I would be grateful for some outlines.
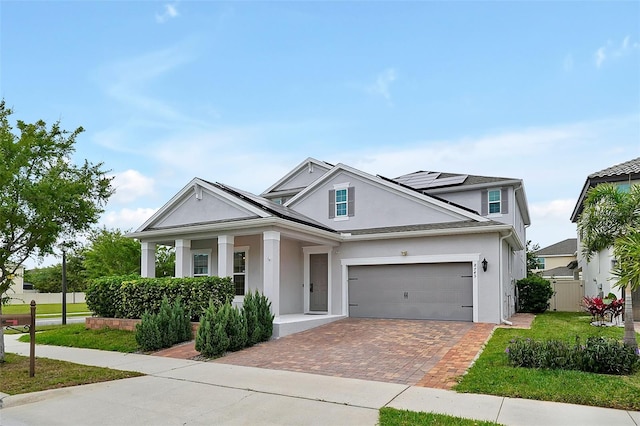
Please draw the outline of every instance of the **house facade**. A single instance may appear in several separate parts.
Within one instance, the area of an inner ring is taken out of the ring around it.
[[[611,292],[619,297],[623,297],[623,289],[614,287],[615,279],[611,271],[615,263],[612,248],[606,249],[594,254],[591,259],[587,260],[580,242],[580,236],[578,231],[578,267],[585,282],[585,296],[605,296]],[[586,180],[572,214],[571,221],[576,224],[582,212],[584,200],[589,189],[603,183],[611,183],[617,186],[622,191],[628,191],[631,185],[640,183],[640,157],[629,161],[609,167],[589,175]],[[635,290],[633,294],[634,320],[640,320],[640,290]]]
[[[540,249],[535,252],[537,263],[537,268],[532,271],[538,273],[545,278],[566,279],[570,280],[579,279],[579,272],[575,266],[577,262],[577,238],[569,238]]]
[[[142,276],[153,276],[155,245],[175,246],[176,253],[176,276],[216,275],[232,277],[237,288],[234,303],[241,304],[245,293],[257,289],[270,298],[274,315],[274,336],[278,337],[348,316],[359,317],[453,320],[500,323],[514,313],[514,282],[526,275],[524,243],[530,219],[522,180],[429,172],[418,172],[391,179],[366,173],[343,164],[334,165],[309,157],[259,196],[221,184],[195,178],[130,236],[142,241]]]

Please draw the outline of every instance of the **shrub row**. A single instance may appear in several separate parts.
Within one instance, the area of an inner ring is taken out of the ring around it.
[[[269,340],[273,332],[273,321],[274,317],[271,313],[270,308],[271,304],[266,297],[260,294],[256,290],[255,294],[250,292],[245,296],[242,310],[231,306],[228,302],[217,308],[212,302],[201,319],[199,328],[196,336],[195,349],[207,357],[216,357],[222,355],[227,351],[236,351],[263,341]]]
[[[207,307],[211,300],[215,306],[220,306],[228,300],[232,300],[235,292],[233,283],[230,277],[221,278],[213,276],[189,278],[143,278],[129,275],[105,277],[93,280],[89,283],[86,293],[86,302],[89,308],[96,316],[119,318],[141,318],[145,312],[155,314],[159,312],[162,299],[166,296],[170,304],[180,299],[186,311],[191,313],[191,320],[198,321],[200,317]]]
[[[506,350],[510,363],[514,366],[521,367],[572,370],[577,370],[595,373],[623,375],[631,374],[640,367],[640,358],[635,349],[614,339],[608,339],[601,337],[589,337],[583,345],[577,336],[575,344],[557,340],[537,341],[529,339],[514,339]]]
[[[516,282],[517,292],[518,312],[524,312],[541,313],[547,310],[549,306],[549,299],[554,295],[549,281],[537,275],[532,275]]]
[[[158,314],[152,314],[145,312],[142,316],[142,321],[136,325],[136,331],[135,335],[136,341],[143,351],[151,351],[169,347],[175,344],[187,341],[192,338],[192,332],[189,312],[188,314],[185,310],[179,298],[171,305],[166,295],[162,300]]]

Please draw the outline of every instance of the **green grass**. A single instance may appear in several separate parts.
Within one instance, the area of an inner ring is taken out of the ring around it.
[[[62,303],[57,304],[40,304],[36,306],[36,317],[46,316],[50,316],[53,314],[62,315]],[[2,314],[30,314],[30,303],[24,303],[22,304],[18,304],[6,305],[2,307]],[[67,303],[67,316],[81,315],[90,311],[85,303]]]
[[[81,365],[63,361],[53,360],[45,358],[36,358],[35,367],[35,377],[29,377],[29,358],[8,353],[5,356],[5,362],[0,364],[0,392],[12,395],[85,384],[102,382],[132,377],[142,376],[142,373],[115,370],[104,368]]]
[[[36,334],[36,343],[38,344],[85,348],[131,353],[140,350],[135,340],[135,333],[128,331],[105,328],[97,330],[93,330],[85,329],[85,324],[71,324],[63,326],[58,326],[46,331]],[[22,342],[29,342],[29,335],[23,335],[18,339]]]
[[[380,426],[418,426],[422,425],[441,426],[490,426],[499,425],[498,423],[492,422],[475,420],[439,414],[432,413],[416,412],[385,407],[380,409],[379,420]]]
[[[595,327],[590,325],[590,316],[579,313],[545,313],[536,317],[531,330],[497,328],[482,354],[456,387],[456,391],[571,403],[640,411],[640,371],[630,376],[619,376],[596,374],[577,371],[544,370],[510,367],[505,350],[511,339],[517,337],[537,339],[560,339],[573,342],[578,335],[582,341],[591,336],[601,336],[622,339],[624,329],[617,327]]]

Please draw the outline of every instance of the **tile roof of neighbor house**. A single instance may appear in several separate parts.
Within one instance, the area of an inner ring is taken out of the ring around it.
[[[569,238],[559,242],[543,248],[536,251],[535,254],[540,257],[547,256],[558,256],[567,255],[571,256],[575,254],[577,250],[577,238]]]
[[[607,177],[618,176],[626,176],[634,174],[640,174],[640,157],[615,165],[589,175],[589,178]]]
[[[582,212],[583,208],[583,204],[587,191],[591,188],[601,183],[612,182],[620,182],[633,179],[633,180],[640,179],[640,157],[621,163],[615,165],[593,173],[587,176],[579,197],[572,213],[571,217],[571,221],[575,223]]]

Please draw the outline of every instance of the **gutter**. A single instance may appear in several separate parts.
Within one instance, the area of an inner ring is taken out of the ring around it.
[[[503,272],[502,264],[503,260],[503,241],[508,238],[512,236],[513,232],[512,230],[508,235],[500,238],[499,247],[499,280],[500,302],[500,319],[501,323],[511,326],[514,324],[504,318],[504,309]]]

